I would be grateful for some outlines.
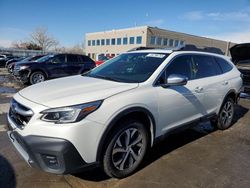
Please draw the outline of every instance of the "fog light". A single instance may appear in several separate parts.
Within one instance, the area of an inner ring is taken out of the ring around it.
[[[58,161],[56,156],[52,155],[50,155],[42,154],[42,157],[46,165],[51,168],[57,168],[59,165]]]

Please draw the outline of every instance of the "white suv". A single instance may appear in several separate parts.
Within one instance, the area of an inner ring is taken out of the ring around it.
[[[148,149],[153,146],[156,140],[176,129],[186,127],[189,123],[203,119],[208,119],[220,129],[225,129],[231,126],[234,113],[234,105],[237,101],[242,83],[240,73],[230,60],[224,56],[211,53],[193,51],[173,50],[154,50],[150,49],[129,52],[120,55],[83,75],[62,78],[41,83],[26,88],[18,92],[13,98],[8,116],[9,127],[8,136],[18,151],[30,165],[52,173],[60,174],[71,173],[96,164],[101,164],[106,174],[112,177],[123,178],[134,172],[142,161]]]

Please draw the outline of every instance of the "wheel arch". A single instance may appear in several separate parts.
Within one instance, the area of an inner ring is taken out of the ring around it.
[[[139,119],[143,117],[147,117],[147,120],[144,120],[144,122],[147,121],[147,128],[150,134],[150,144],[152,147],[154,140],[156,128],[155,121],[153,114],[150,111],[145,108],[141,107],[132,107],[130,108],[125,110],[121,112],[115,117],[113,118],[104,132],[99,142],[97,150],[97,154],[96,159],[97,161],[101,161],[104,153],[107,146],[107,142],[109,138],[109,135],[111,135],[115,129],[115,125],[120,121],[127,117],[135,117],[135,115],[139,115],[140,116],[135,118],[138,119]]]
[[[29,79],[31,75],[35,72],[40,72],[44,73],[45,77],[48,78],[49,76],[47,72],[45,70],[41,69],[35,69],[31,71],[30,70]]]

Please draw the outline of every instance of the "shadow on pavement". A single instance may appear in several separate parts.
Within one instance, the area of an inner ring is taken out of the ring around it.
[[[139,169],[137,170],[141,170],[152,163],[168,153],[196,140],[209,134],[217,130],[217,129],[210,124],[210,122],[206,122],[204,123],[196,124],[191,128],[182,131],[177,133],[172,134],[168,136],[163,140],[153,146],[148,153],[145,158],[143,163]],[[109,177],[104,173],[100,167],[91,170],[87,170],[81,173],[73,174],[72,175],[79,178],[86,180],[93,181],[97,182],[102,181],[109,179]],[[235,110],[236,110],[234,119],[234,123],[235,123],[247,113],[250,110],[240,105],[236,105]]]
[[[0,187],[3,188],[15,188],[16,186],[16,179],[14,170],[10,163],[9,163],[7,159],[0,155]]]

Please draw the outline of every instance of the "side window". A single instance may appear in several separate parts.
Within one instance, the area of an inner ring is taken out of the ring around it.
[[[80,55],[82,56],[78,56],[81,57],[81,63],[86,63],[89,62],[87,63],[92,62],[94,61],[92,60],[87,56],[86,56]]]
[[[223,72],[223,73],[230,72],[228,71],[232,70],[233,66],[232,68],[232,65],[231,65],[225,60],[221,58],[215,57],[217,58],[215,58],[217,62],[221,68]]]
[[[166,80],[169,76],[169,75],[173,74],[177,74],[185,76],[190,80],[191,79],[191,75],[192,63],[191,55],[184,55],[176,58],[168,65],[166,69],[162,74],[157,82],[157,84],[161,84],[165,82],[163,81]]]
[[[218,64],[216,63],[214,58],[212,56],[198,55],[194,55],[193,57],[193,61],[192,74],[194,79],[197,79],[207,77],[214,76],[218,75],[222,73],[220,68]]]
[[[78,59],[77,55],[67,55],[67,63],[78,63]]]
[[[58,55],[54,57],[51,61],[51,62],[56,64],[65,63],[65,55]]]

